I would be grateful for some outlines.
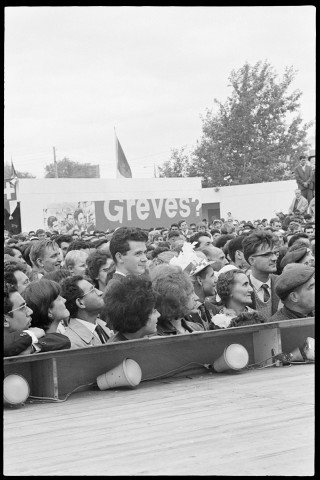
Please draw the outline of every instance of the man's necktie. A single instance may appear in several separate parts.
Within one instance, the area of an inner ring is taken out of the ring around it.
[[[264,302],[267,302],[268,301],[270,297],[269,288],[267,284],[262,284],[261,287],[264,291]]]
[[[96,324],[96,326],[95,330],[99,337],[101,341],[101,343],[105,344],[109,338],[107,334],[102,327],[98,324]]]
[[[200,316],[202,320],[202,322],[206,330],[209,329],[209,323],[210,323],[205,310],[205,306],[203,304],[199,306],[200,314]]]

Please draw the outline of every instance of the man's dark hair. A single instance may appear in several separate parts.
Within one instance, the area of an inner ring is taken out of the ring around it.
[[[78,209],[76,209],[73,216],[75,217],[73,218],[77,221],[78,219],[78,215],[79,217],[80,213],[84,214],[83,210],[80,208]]]
[[[14,285],[4,282],[4,296],[3,311],[5,315],[9,315],[11,318],[13,315],[13,313],[8,313],[11,312],[12,308],[13,305],[11,300],[10,299],[10,295],[18,290],[16,288]]]
[[[221,233],[219,229],[215,228],[212,228],[210,231],[211,235],[213,235],[217,233],[221,234],[219,233]]]
[[[129,275],[120,282],[116,282],[110,285],[110,288],[106,291],[104,299],[105,303],[104,310],[111,322],[115,330],[121,333],[134,333],[146,325],[155,305],[157,297],[152,287],[151,281],[142,277]]]
[[[75,239],[77,240],[72,240],[72,241],[69,245],[67,251],[67,253],[74,250],[84,250],[92,248],[92,246],[90,242],[80,239]]]
[[[240,235],[232,239],[228,242],[228,254],[233,263],[234,261],[235,263],[235,254],[237,250],[244,252],[243,251],[243,247],[242,242],[245,237],[245,235]]]
[[[167,238],[169,239],[173,237],[180,237],[180,232],[176,230],[170,230],[168,233],[168,234]]]
[[[297,240],[301,238],[305,238],[309,240],[309,235],[304,232],[298,232],[294,234],[293,234],[291,238],[289,239],[288,244],[288,248],[290,248]]]
[[[61,269],[49,272],[48,272],[41,277],[41,279],[45,279],[52,280],[60,284],[66,278],[71,276],[72,274],[69,270],[65,268],[61,268]]]
[[[53,226],[54,222],[58,220],[56,216],[49,216],[47,220],[48,227],[51,228]]]
[[[115,231],[112,236],[109,247],[110,248],[110,252],[114,261],[116,262],[116,253],[126,254],[130,249],[129,241],[143,242],[147,243],[148,239],[148,235],[142,229],[135,227],[121,227]]]
[[[183,220],[183,219],[179,221],[178,224],[179,230],[181,225],[181,224],[187,221],[185,220]]]
[[[70,313],[70,318],[76,318],[78,310],[78,306],[76,304],[76,299],[83,296],[84,292],[78,285],[79,281],[84,279],[81,275],[74,275],[64,279],[61,283],[61,296],[66,299],[65,307]]]
[[[273,241],[273,237],[271,234],[264,231],[255,231],[245,236],[242,243],[245,260],[249,263],[248,259],[251,255],[255,254],[256,251],[260,246],[265,245],[273,248],[274,243]]]
[[[176,227],[178,227],[179,229],[179,227],[178,223],[174,223],[170,225],[170,229],[175,226]]]
[[[86,261],[87,265],[87,273],[91,279],[96,285],[96,287],[98,287],[98,283],[96,280],[97,276],[99,275],[99,271],[101,267],[107,263],[107,260],[111,258],[111,254],[110,254],[105,251],[97,250],[91,253],[90,253]]]
[[[205,231],[206,232],[197,232],[191,235],[187,241],[191,243],[192,243],[196,242],[195,248],[198,248],[200,245],[199,238],[205,236],[206,236],[211,239],[211,237],[210,233]]]
[[[4,281],[8,284],[16,286],[17,285],[17,281],[14,275],[15,271],[20,271],[26,274],[26,270],[25,265],[17,261],[12,260],[14,261],[9,260],[4,262]]]
[[[215,244],[216,247],[219,248],[223,248],[226,243],[230,240],[234,239],[236,237],[232,234],[222,234],[217,240]]]
[[[304,158],[307,159],[307,156],[305,155],[300,155],[299,158],[299,160],[304,159]]]
[[[62,234],[58,236],[57,237],[55,240],[57,244],[61,247],[62,242],[70,243],[74,241],[72,236],[68,234]]]

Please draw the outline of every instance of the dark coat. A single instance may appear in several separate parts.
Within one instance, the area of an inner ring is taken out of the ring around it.
[[[28,333],[21,331],[13,332],[9,332],[7,328],[4,328],[4,357],[10,356],[14,356],[18,355],[24,351],[28,347],[32,344],[32,337]]]
[[[289,319],[304,318],[312,316],[314,316],[311,311],[310,314],[306,315],[294,311],[290,309],[285,306],[284,306],[276,312],[269,320],[269,322],[280,321]]]
[[[311,180],[312,176],[312,168],[308,165],[305,166],[305,170],[302,169],[301,164],[294,169],[294,170],[296,181],[299,189],[303,190],[307,188],[312,188],[310,185]],[[308,182],[308,186],[306,188],[303,184],[304,182]]]

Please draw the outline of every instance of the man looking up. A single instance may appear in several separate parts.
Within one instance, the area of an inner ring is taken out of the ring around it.
[[[256,231],[246,236],[242,241],[244,257],[250,266],[251,271],[248,276],[250,284],[253,288],[252,297],[252,308],[260,312],[267,320],[277,311],[279,303],[279,298],[275,290],[275,281],[278,276],[274,274],[277,270],[277,256],[274,250],[274,245],[272,235],[263,231]]]
[[[79,275],[75,275],[64,279],[61,285],[61,294],[66,300],[65,306],[70,313],[70,319],[64,333],[71,341],[71,348],[79,348],[100,345],[106,343],[113,333],[102,319],[97,318],[104,306],[104,302],[102,296],[104,293],[97,289],[89,282]]]

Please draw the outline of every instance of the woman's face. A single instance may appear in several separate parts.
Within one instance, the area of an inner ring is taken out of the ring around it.
[[[249,305],[252,303],[251,294],[253,290],[249,283],[249,279],[244,273],[240,273],[235,275],[235,282],[234,282],[231,294],[232,296],[232,300],[242,305]]]
[[[50,308],[48,312],[52,315],[54,321],[60,321],[64,319],[69,317],[70,313],[65,307],[66,299],[59,295],[58,296],[52,303]]]
[[[148,320],[145,326],[144,333],[144,335],[149,335],[153,334],[157,332],[157,326],[158,318],[160,317],[160,313],[155,309],[154,308],[148,318]]]
[[[194,291],[193,291],[188,294],[188,301],[187,305],[186,305],[189,312],[190,312],[196,309],[198,305],[199,298]]]

